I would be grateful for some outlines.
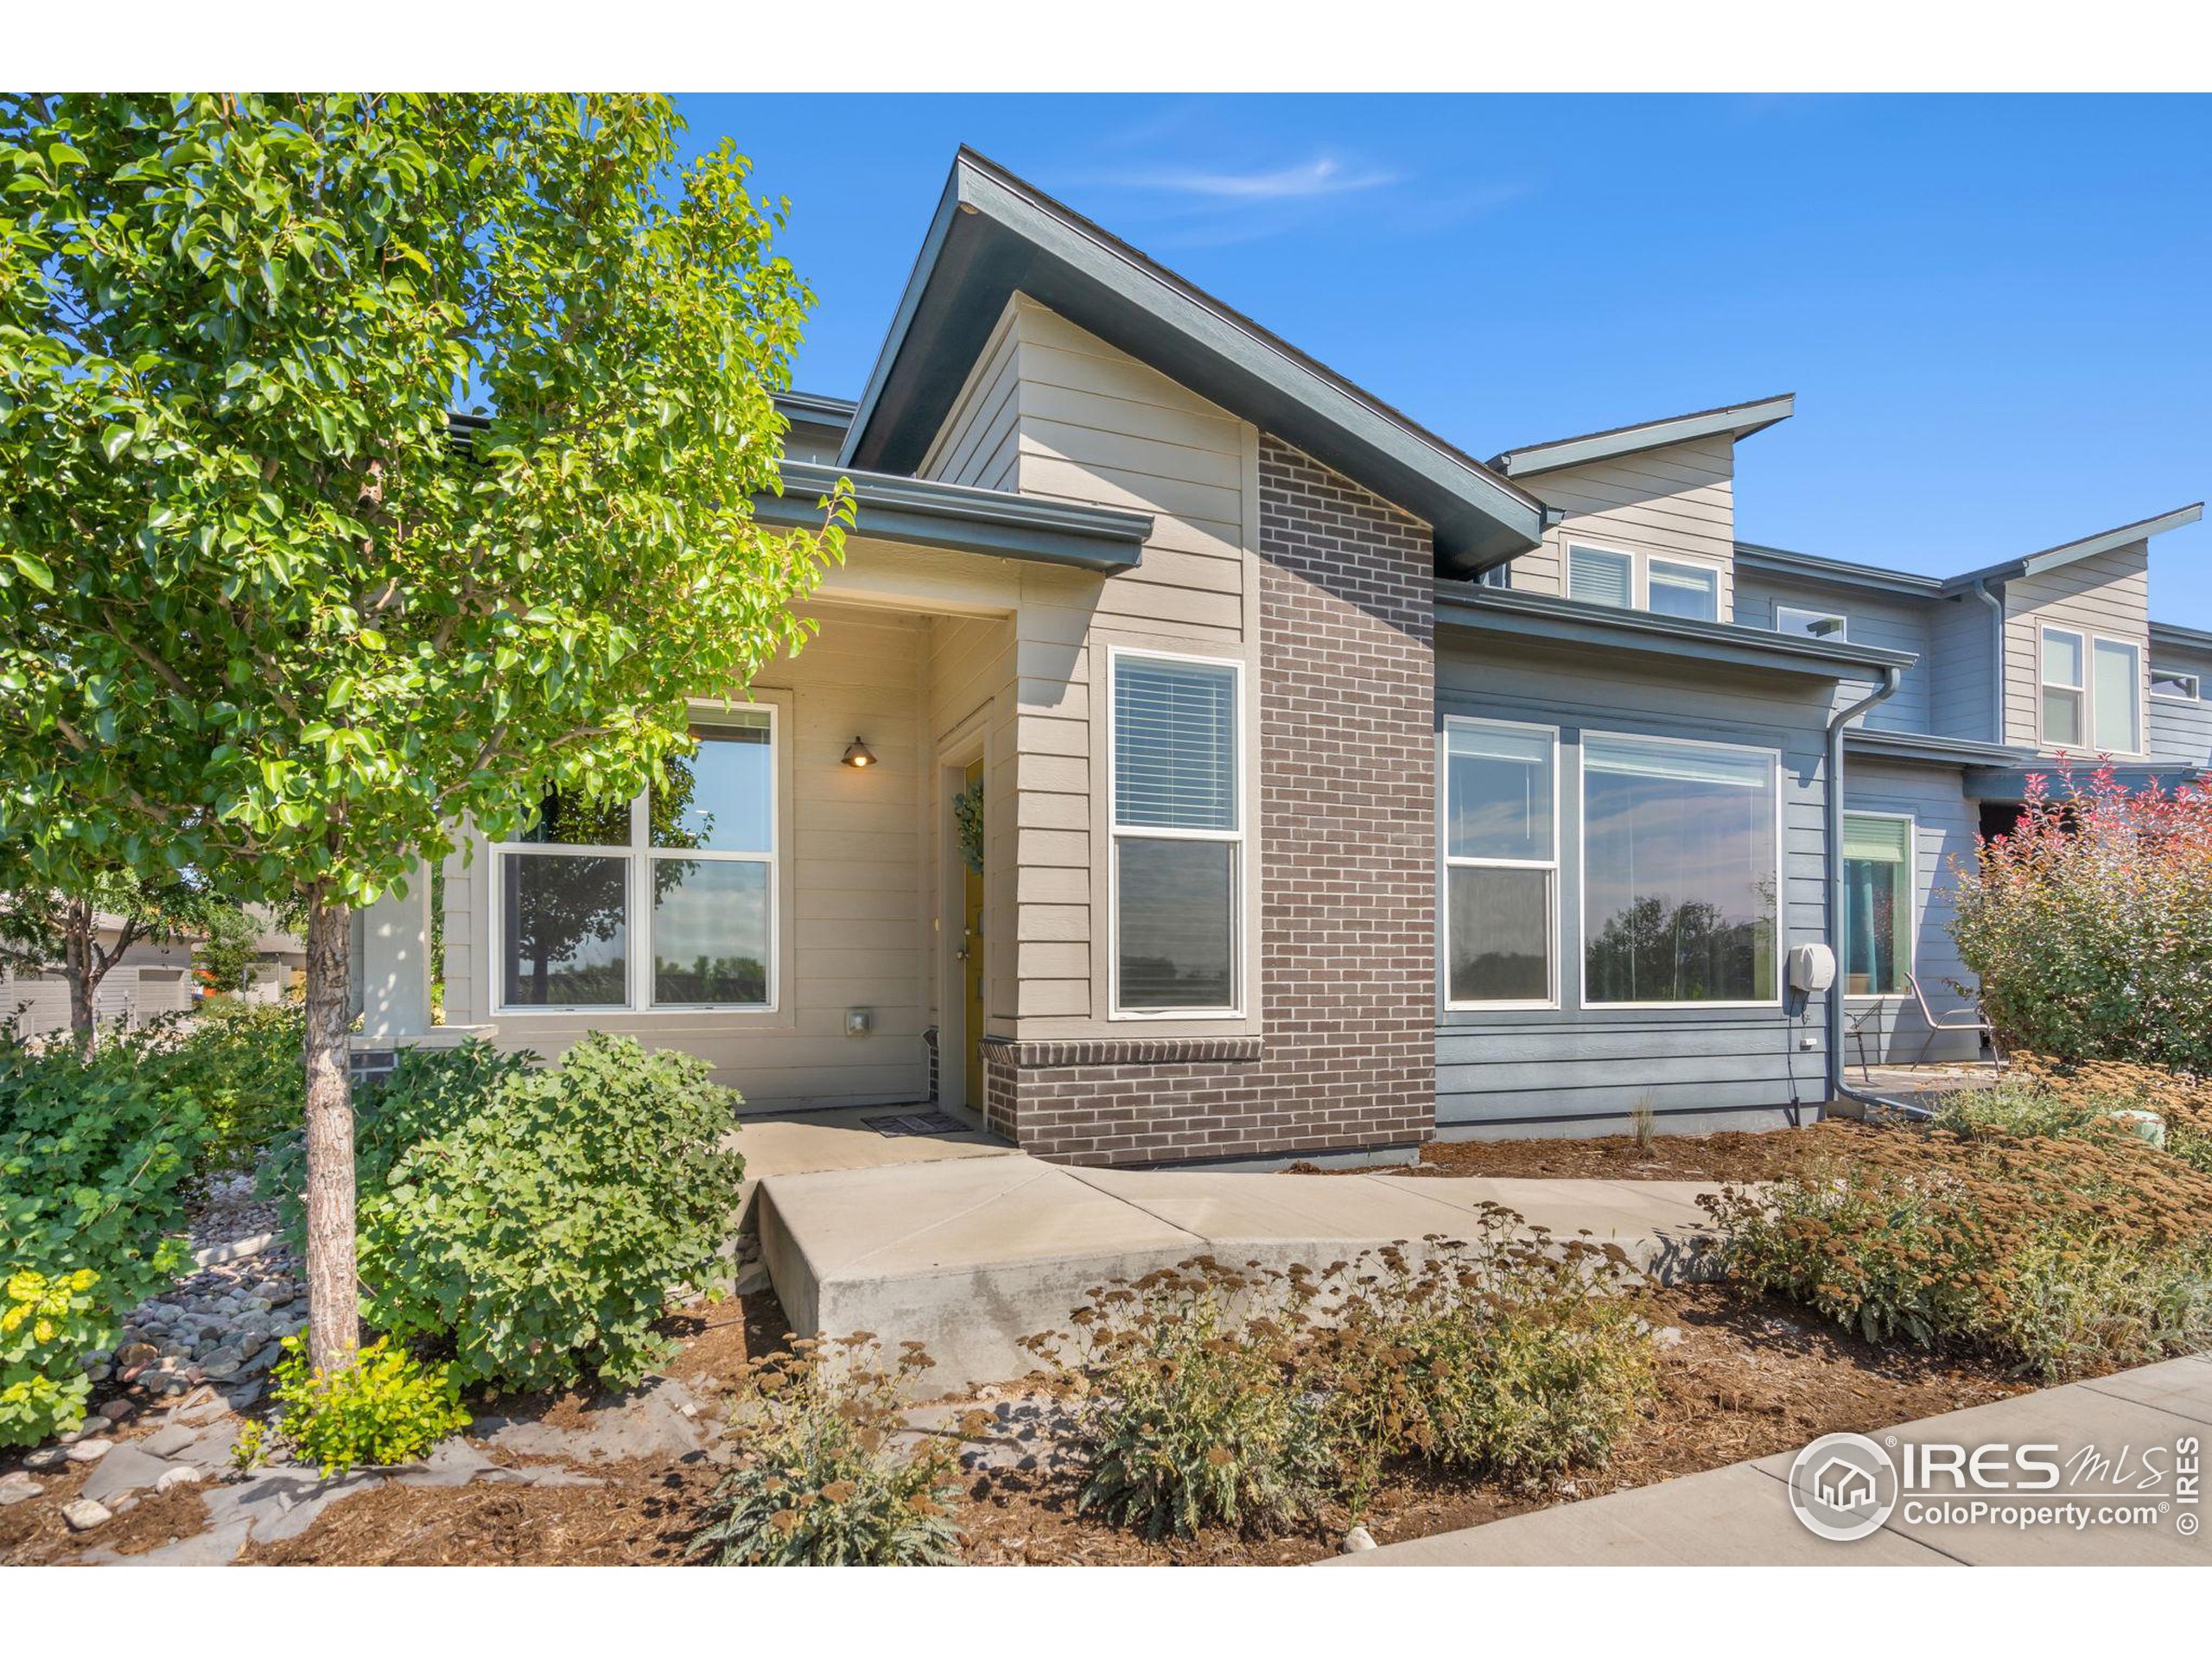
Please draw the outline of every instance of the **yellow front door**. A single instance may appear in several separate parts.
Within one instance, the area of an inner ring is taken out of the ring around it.
[[[959,958],[962,964],[964,997],[964,1102],[972,1111],[982,1112],[984,1098],[982,1047],[984,1023],[984,940],[983,937],[984,880],[979,856],[971,858],[963,846],[963,926]],[[963,781],[980,823],[983,766],[980,760],[969,766]],[[975,842],[980,854],[981,836]]]

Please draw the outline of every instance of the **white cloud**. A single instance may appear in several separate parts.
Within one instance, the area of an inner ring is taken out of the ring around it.
[[[1307,162],[1262,171],[1230,172],[1184,169],[1124,176],[1114,181],[1126,188],[1155,189],[1214,199],[1258,201],[1294,200],[1344,194],[1384,188],[1399,181],[1400,175],[1378,169],[1352,168],[1332,155],[1322,154]]]

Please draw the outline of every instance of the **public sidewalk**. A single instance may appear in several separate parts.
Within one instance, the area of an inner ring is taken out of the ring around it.
[[[2152,1524],[2067,1527],[1907,1522],[1902,1503],[1882,1529],[1855,1542],[1829,1542],[1800,1524],[1786,1497],[1794,1452],[1331,1560],[1325,1566],[1899,1566],[2212,1565],[2201,1523],[2212,1501],[2199,1481],[2196,1504],[2179,1503],[2171,1461],[2182,1441],[2212,1440],[2212,1356],[2183,1358],[1899,1426],[1872,1437],[1918,1446],[2056,1444],[2069,1494],[2082,1489],[2069,1461],[2088,1447],[2133,1476],[2108,1483],[2113,1504],[2166,1506]],[[2154,1488],[2130,1492],[2152,1448],[2166,1475]],[[1967,1492],[1997,1503],[2039,1502],[2035,1492]]]

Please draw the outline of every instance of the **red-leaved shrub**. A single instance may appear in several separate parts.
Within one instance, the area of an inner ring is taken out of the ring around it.
[[[2196,784],[2130,791],[2117,781],[2107,762],[2081,783],[2062,760],[2056,785],[2040,773],[2030,778],[2024,810],[2013,831],[1980,842],[1974,866],[1961,865],[1953,930],[1965,963],[1980,977],[1983,1002],[2005,1043],[2063,1061],[2131,1060],[2212,1075],[2212,792]]]

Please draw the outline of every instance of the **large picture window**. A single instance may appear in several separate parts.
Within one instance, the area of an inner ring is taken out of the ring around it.
[[[1548,1005],[1555,1000],[1557,734],[1549,729],[1503,722],[1453,719],[1446,722],[1446,1001],[1452,1006]]]
[[[772,710],[746,708],[696,728],[697,753],[668,763],[666,784],[627,803],[592,804],[550,796],[530,829],[497,850],[500,1005],[508,1009],[628,1010],[671,1007],[762,1008],[773,1006],[776,870],[775,728]]]
[[[1239,768],[1239,669],[1236,664],[1116,651],[1112,657],[1110,747],[1113,806],[1115,1012],[1128,1014],[1230,1014],[1239,1004],[1243,828]]]
[[[1779,764],[1771,752],[1732,747],[1586,733],[1582,741],[1584,1000],[1588,1005],[1766,1003],[1778,999]]]
[[[1904,992],[1904,976],[1912,970],[1915,825],[1910,818],[1885,815],[1847,814],[1844,819],[1845,930],[1846,991],[1851,995],[1892,995]]]

